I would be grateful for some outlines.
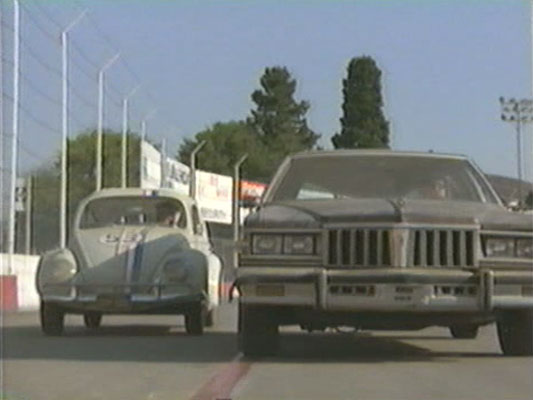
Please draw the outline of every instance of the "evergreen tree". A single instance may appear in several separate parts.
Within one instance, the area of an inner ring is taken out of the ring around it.
[[[365,56],[351,59],[347,68],[347,78],[343,80],[343,93],[344,99],[342,107],[343,115],[341,119],[341,132],[333,136],[332,141],[335,148],[389,148],[389,125],[382,112],[383,102],[381,91],[381,72],[372,58]]]
[[[251,117],[247,120],[254,128],[261,140],[275,160],[278,161],[288,154],[314,148],[319,136],[308,127],[305,116],[310,107],[308,102],[304,101],[297,102],[294,98],[297,84],[285,67],[266,68],[260,80],[261,89],[256,90],[252,93],[251,97],[257,108],[251,111]]]

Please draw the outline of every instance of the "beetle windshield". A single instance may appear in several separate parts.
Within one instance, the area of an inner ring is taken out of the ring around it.
[[[317,156],[306,158],[297,158],[292,160],[286,172],[272,194],[271,200],[299,200],[349,198],[405,198],[431,200],[484,201],[496,202],[492,193],[477,171],[465,160],[414,156],[361,155],[353,156]]]
[[[148,225],[155,224],[167,226],[174,226],[182,228],[186,228],[186,215],[183,203],[178,200],[172,198],[158,197],[141,197],[123,196],[121,197],[114,197],[102,198],[93,200],[86,205],[83,211],[80,222],[80,229],[86,229],[97,228],[112,225]]]

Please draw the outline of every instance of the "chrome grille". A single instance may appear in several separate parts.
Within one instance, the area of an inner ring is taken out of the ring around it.
[[[450,229],[394,228],[343,228],[327,230],[327,253],[326,257],[328,266],[347,267],[385,267],[389,266],[408,267],[467,267],[476,265],[476,229]],[[405,231],[405,239],[402,243],[393,239],[394,231]],[[395,257],[400,253],[404,253],[406,257]]]
[[[475,230],[437,229],[438,230],[419,229],[411,231],[412,241],[412,251],[409,251],[409,260],[408,265],[421,266],[456,267],[475,266]]]
[[[337,229],[328,231],[328,264],[340,266],[386,266],[391,265],[390,248],[390,231],[386,229]]]

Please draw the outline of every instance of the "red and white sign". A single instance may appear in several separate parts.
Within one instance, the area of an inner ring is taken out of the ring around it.
[[[196,198],[198,202],[202,216],[207,221],[230,224],[232,219],[232,190],[233,180],[231,177],[202,171],[196,171]]]
[[[259,201],[261,198],[267,187],[267,185],[262,183],[243,180],[241,181],[240,200],[246,200]]]

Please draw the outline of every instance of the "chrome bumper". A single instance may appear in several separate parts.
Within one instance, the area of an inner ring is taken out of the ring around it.
[[[490,312],[496,309],[513,308],[533,308],[533,273],[529,271],[503,271],[481,270],[475,272],[459,270],[397,269],[360,269],[356,270],[313,268],[242,267],[237,270],[237,278],[233,285],[239,289],[241,302],[253,304],[299,306],[305,306],[323,310],[418,311],[471,311]]]
[[[206,294],[200,290],[197,294],[183,293],[172,293],[172,289],[182,288],[184,285],[154,284],[78,284],[74,285],[68,284],[45,284],[46,293],[40,293],[41,300],[60,303],[82,304],[92,304],[120,308],[125,308],[131,305],[145,305],[178,302],[188,302],[195,299],[206,299]],[[58,291],[66,292],[69,294],[53,294],[54,289]],[[136,293],[134,292],[144,291],[148,293]],[[83,293],[87,291],[96,292],[94,293]]]

